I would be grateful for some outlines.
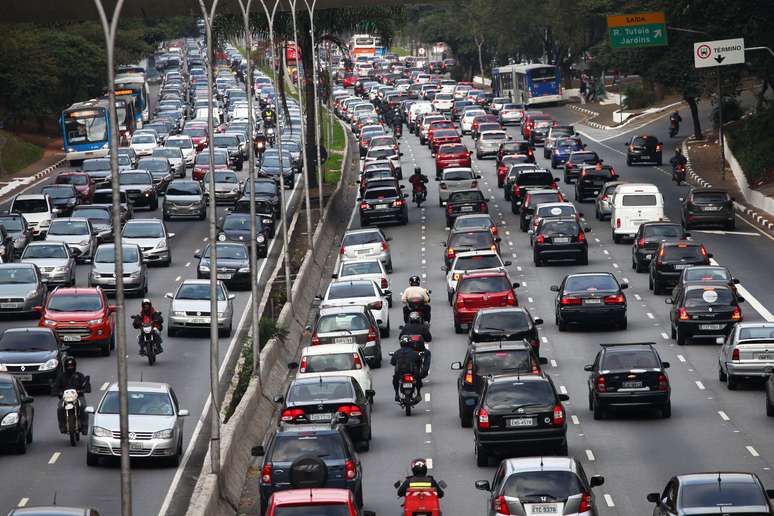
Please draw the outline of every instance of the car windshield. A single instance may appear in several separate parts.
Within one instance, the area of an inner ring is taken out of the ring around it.
[[[623,194],[622,197],[622,206],[657,206],[657,199],[656,195],[652,194]]]
[[[94,261],[96,263],[115,263],[115,247],[110,243],[109,245],[101,245],[97,250],[95,254]],[[136,263],[140,261],[138,247],[126,245],[124,246],[122,255],[123,259],[123,263]]]
[[[345,283],[332,283],[329,287],[327,299],[341,299],[361,297],[374,297],[377,295],[374,289],[374,285],[370,282],[363,282],[353,283],[347,282]]]
[[[73,213],[73,215],[77,215],[79,217],[87,218],[91,220],[110,221],[110,211],[106,209],[82,207],[77,209]]]
[[[566,501],[569,497],[586,491],[580,481],[576,473],[569,471],[559,471],[543,470],[518,473],[509,476],[501,492],[503,496],[518,498],[523,500],[537,497],[541,502],[545,496],[548,501]]]
[[[458,289],[459,293],[466,294],[481,294],[510,291],[512,287],[506,276],[486,276],[481,277],[463,278],[460,282]]]
[[[381,274],[382,271],[378,261],[374,260],[368,260],[370,261],[347,262],[341,265],[340,276],[346,276],[366,274]]]
[[[483,194],[479,191],[464,191],[460,192],[455,192],[450,195],[448,202],[453,203],[478,202],[483,202],[484,200]]]
[[[566,279],[564,287],[564,292],[574,293],[600,290],[605,291],[616,291],[619,287],[617,282],[611,275],[605,274],[597,274],[593,275],[585,275],[571,276]]]
[[[317,434],[309,433],[295,433],[288,435],[277,435],[271,453],[270,460],[274,462],[292,462],[300,457],[309,455],[323,457],[329,460],[345,459],[345,452],[342,439],[337,433]],[[306,512],[300,513],[306,516]],[[302,508],[306,510],[307,506]]]
[[[666,245],[662,247],[662,259],[672,261],[683,260],[703,260],[705,257],[701,246],[682,244],[676,245]]]
[[[579,228],[577,222],[573,221],[547,220],[541,227],[539,234],[553,236],[555,235],[560,236],[562,235],[567,236],[576,236],[579,232]]]
[[[57,220],[55,219],[51,224],[47,235],[75,236],[78,235],[90,235],[90,231],[88,223],[84,221],[73,221]]]
[[[324,315],[317,321],[316,333],[328,333],[346,331],[359,331],[369,329],[369,322],[363,314],[352,313],[346,314],[338,314]]]
[[[49,298],[47,308],[49,311],[60,312],[95,312],[101,310],[103,306],[102,299],[98,294],[84,293],[56,293]]]
[[[164,392],[150,392],[128,391],[128,411],[129,415],[149,416],[175,416],[174,407],[169,395]],[[100,406],[99,411],[100,414],[119,414],[119,396],[118,391],[109,391],[105,396]]]
[[[61,185],[63,186],[50,186],[44,187],[41,191],[42,193],[47,194],[52,198],[56,199],[65,198],[71,198],[76,196],[76,193],[72,186]]]
[[[600,367],[603,370],[622,371],[620,370],[628,371],[634,369],[651,369],[660,368],[661,365],[654,352],[649,349],[636,349],[614,348],[607,349]]]
[[[132,144],[156,144],[156,139],[153,135],[149,134],[140,134],[138,135],[134,135],[132,139]]]
[[[0,339],[0,351],[13,351],[54,350],[58,349],[56,337],[49,331],[35,331],[31,332],[23,331],[5,331]]]
[[[325,504],[305,505],[278,507],[274,509],[272,514],[275,516],[349,516],[351,513],[347,502],[326,502]]]
[[[306,366],[305,373],[318,373],[342,371],[348,371],[358,368],[355,361],[356,353],[335,353],[337,354],[315,355],[308,355],[303,358],[306,360]]]
[[[531,359],[529,351],[524,350],[501,350],[489,352],[476,353],[477,374],[483,376],[508,371],[531,371],[533,365]]]
[[[469,170],[453,170],[451,171],[445,171],[443,177],[443,181],[448,181],[469,180],[474,178],[473,172]]]
[[[328,381],[322,382],[310,382],[294,383],[288,392],[287,401],[293,403],[314,402],[322,400],[353,399],[355,395],[351,382],[347,381],[328,379]]]
[[[721,508],[744,506],[768,506],[768,501],[764,498],[763,493],[758,485],[749,481],[722,480],[721,485],[715,481],[703,483],[696,483],[686,482],[682,487],[679,500],[681,508],[698,508],[717,507],[719,513],[736,511],[725,511]]]
[[[217,244],[216,250],[218,259],[247,260],[248,255],[246,246],[238,244],[231,245],[229,244]],[[210,258],[210,251],[211,247],[208,245],[201,256],[205,258]]]
[[[725,202],[729,200],[727,192],[695,192],[692,197],[692,201],[697,204],[716,204]]]
[[[656,238],[660,237],[667,238],[680,238],[683,233],[682,227],[677,225],[646,225],[643,230],[643,238]]]
[[[201,195],[201,188],[199,184],[195,182],[171,182],[167,188],[166,193],[167,196],[197,196]]]
[[[49,208],[46,200],[41,198],[39,199],[15,199],[12,206],[12,211],[16,213],[47,213]]]
[[[210,300],[210,285],[207,283],[184,283],[178,290],[175,299],[180,300]],[[217,292],[217,297],[218,301],[225,301],[225,295],[222,289],[218,287]]]
[[[448,247],[455,248],[460,247],[483,248],[487,248],[493,244],[493,237],[490,231],[484,230],[485,231],[470,232],[453,234],[448,244]]]
[[[128,173],[124,172],[119,174],[119,184],[124,185],[150,185],[153,183],[152,178],[148,173]]]
[[[550,384],[546,381],[525,381],[516,380],[493,383],[489,386],[486,395],[486,404],[489,408],[496,409],[513,408],[527,404],[552,405],[556,404],[556,397]]]
[[[21,259],[66,259],[68,256],[66,249],[64,245],[59,245],[49,244],[51,245],[42,244],[40,245],[28,245],[23,254]]]
[[[19,232],[23,230],[22,218],[17,217],[10,217],[6,218],[0,218],[0,224],[5,227],[7,231],[12,232]]]
[[[528,330],[530,325],[529,319],[526,313],[521,311],[495,311],[491,312],[480,312],[477,319],[476,330],[485,333],[493,332],[500,333],[513,333],[522,332]]]
[[[705,306],[726,306],[734,304],[733,296],[730,290],[726,288],[712,287],[707,287],[703,288],[697,288],[688,290],[685,295],[685,300],[684,304],[686,308]]]
[[[136,222],[132,223],[125,224],[122,234],[123,238],[164,238],[164,232],[163,227],[161,224],[153,222]]]
[[[466,256],[458,257],[454,265],[453,269],[458,271],[469,270],[476,270],[502,267],[502,263],[497,255],[491,254],[489,255]]]
[[[14,385],[9,381],[0,382],[0,406],[17,405],[19,404],[19,400]],[[342,513],[343,515],[347,515],[349,513]]]

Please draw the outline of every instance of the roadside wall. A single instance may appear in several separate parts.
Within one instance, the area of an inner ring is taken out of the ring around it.
[[[728,138],[724,138],[724,145],[725,157],[738,184],[739,188],[747,203],[762,211],[770,213],[774,213],[774,199],[763,194],[751,188],[744,173],[743,169],[735,157],[728,143]]]

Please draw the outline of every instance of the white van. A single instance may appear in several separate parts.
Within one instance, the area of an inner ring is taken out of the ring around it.
[[[408,116],[408,124],[410,129],[412,128],[415,122],[418,115],[430,113],[434,111],[434,107],[430,101],[419,101],[414,103],[409,107]]]
[[[640,224],[645,222],[665,219],[663,196],[656,185],[645,183],[627,183],[619,185],[615,190],[611,202],[611,226],[613,242],[618,243],[624,238],[634,238]]]

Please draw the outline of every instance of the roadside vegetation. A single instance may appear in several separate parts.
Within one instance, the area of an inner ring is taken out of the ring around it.
[[[41,159],[43,152],[43,148],[17,137],[11,133],[0,130],[0,176],[4,176],[14,174]]]
[[[729,145],[744,171],[749,183],[753,187],[760,187],[774,181],[774,138],[770,135],[774,134],[774,105],[769,107],[726,126],[726,136],[729,141]]]

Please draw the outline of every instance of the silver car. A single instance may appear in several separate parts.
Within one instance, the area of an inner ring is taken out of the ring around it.
[[[618,186],[626,182],[615,181],[617,182],[611,182],[605,183],[604,188],[601,189],[595,200],[595,218],[598,220],[607,220],[611,216],[612,208],[612,204],[611,202],[613,193]]]
[[[774,364],[774,323],[760,322],[738,322],[724,342],[722,337],[718,339],[722,344],[719,355],[719,379],[726,382],[728,389],[733,390],[737,388],[740,378],[767,378]]]
[[[8,264],[0,264],[0,313],[34,313],[36,308],[44,304],[48,291],[36,266],[28,263],[10,263]]]
[[[175,293],[166,293],[165,297],[171,300],[169,310],[167,333],[170,338],[176,336],[181,329],[208,329],[210,325],[210,279],[189,279],[182,282]],[[230,293],[222,281],[218,281],[218,290],[217,297],[219,334],[223,337],[230,337],[232,330],[233,306],[232,300],[237,296]]]
[[[506,142],[511,139],[504,130],[495,130],[493,131],[485,131],[481,133],[475,143],[476,158],[481,159],[486,156],[495,156],[499,150],[501,144]]]
[[[160,459],[170,466],[177,466],[182,456],[183,448],[183,417],[189,416],[188,410],[180,409],[177,397],[171,387],[167,383],[145,382],[128,382],[129,453],[132,458]],[[87,466],[97,466],[101,457],[120,457],[119,395],[117,382],[108,387],[97,408],[86,406],[86,412],[94,416],[89,432],[87,447]]]
[[[219,203],[233,204],[241,195],[241,184],[236,173],[230,170],[219,170],[214,171],[215,189],[214,199],[216,204]],[[214,197],[210,193],[210,172],[207,172],[203,179],[205,196],[210,200]]]
[[[87,263],[92,259],[97,243],[96,230],[92,227],[91,222],[86,217],[70,217],[66,218],[59,218],[52,220],[44,241],[53,242],[61,242],[67,244],[77,261]]]
[[[125,244],[123,248],[123,278],[125,292],[143,296],[148,292],[148,286],[147,267],[144,262],[141,249],[135,244]],[[116,290],[116,278],[115,267],[116,261],[114,244],[102,244],[97,248],[91,268],[88,282],[91,287],[99,286],[108,293]]]
[[[478,189],[478,180],[482,177],[476,174],[471,168],[463,167],[455,168],[447,168],[442,171],[442,176],[439,183],[439,205],[444,206],[447,201],[451,193],[459,190]]]
[[[385,236],[381,230],[377,228],[368,228],[347,231],[343,237],[340,252],[340,260],[346,260],[376,257],[383,263],[388,273],[392,272],[392,263],[390,249],[388,243],[391,239]]]
[[[178,178],[184,178],[186,175],[186,164],[182,149],[175,147],[165,147],[167,146],[154,149],[152,155],[153,158],[167,158],[170,164],[173,177]]]
[[[162,221],[158,219],[132,219],[125,224],[122,233],[122,241],[126,244],[137,244],[142,250],[145,261],[149,263],[159,263],[165,267],[170,265],[172,260],[171,253],[170,239],[174,238],[175,234],[167,232],[166,228]]]
[[[48,285],[55,285],[74,286],[76,279],[75,273],[76,267],[75,259],[67,245],[62,242],[52,242],[42,241],[30,243],[23,252],[20,262],[36,265],[43,281]]]
[[[202,221],[206,218],[207,210],[207,203],[200,182],[191,180],[174,180],[168,186],[162,207],[163,219],[170,220],[174,217],[195,217]]]

